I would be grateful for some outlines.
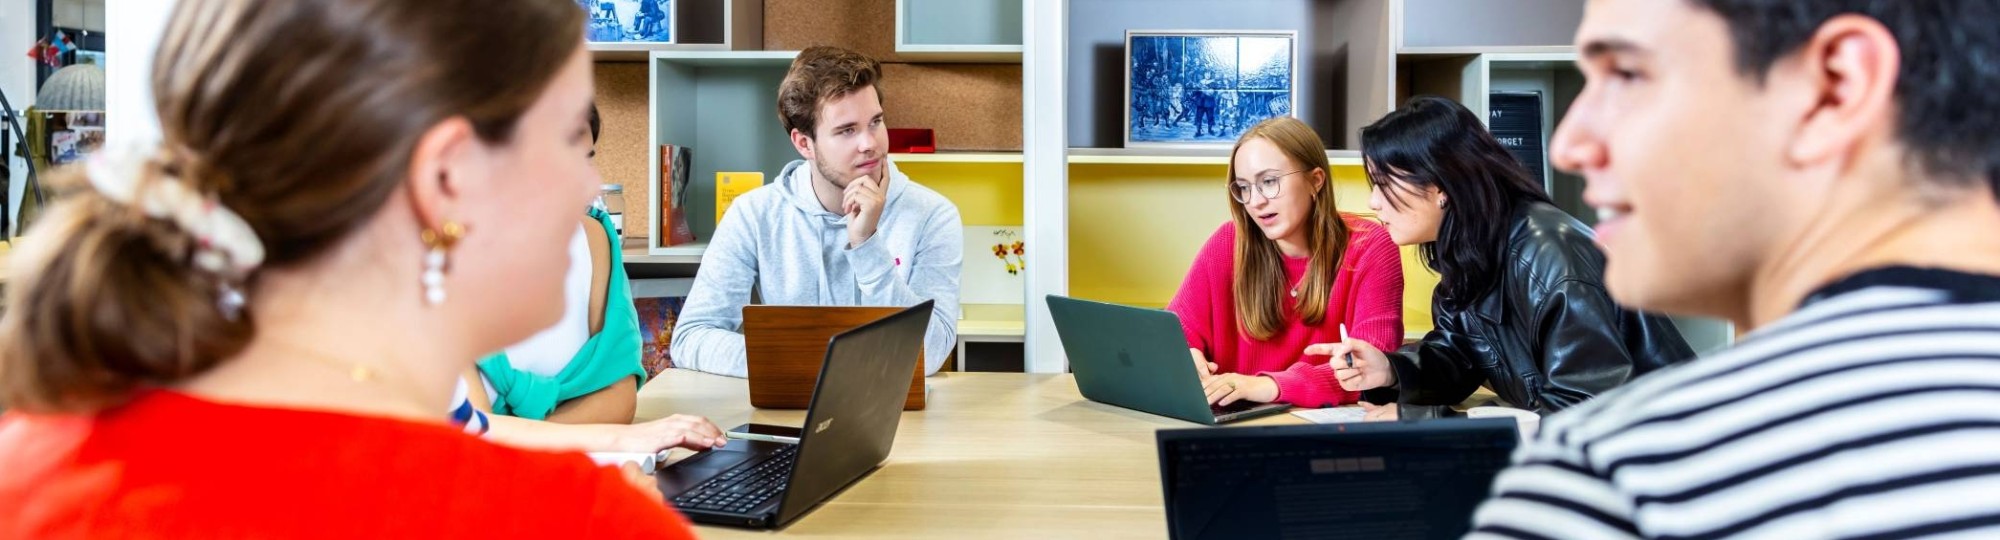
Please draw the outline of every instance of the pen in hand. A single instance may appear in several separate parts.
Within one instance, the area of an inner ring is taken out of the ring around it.
[[[1351,351],[1343,355],[1347,368],[1352,369],[1354,365],[1353,355]],[[1344,322],[1338,325],[1339,339],[1344,344],[1347,339]]]

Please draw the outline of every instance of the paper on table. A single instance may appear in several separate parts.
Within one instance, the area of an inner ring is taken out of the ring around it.
[[[1363,422],[1366,411],[1357,405],[1346,406],[1318,409],[1293,409],[1290,413],[1296,416],[1314,423],[1324,424]]]
[[[1510,417],[1516,420],[1518,430],[1524,441],[1533,438],[1539,427],[1540,416],[1534,412],[1520,409],[1496,406],[1471,407],[1465,411],[1467,416],[1473,418],[1489,418]]]

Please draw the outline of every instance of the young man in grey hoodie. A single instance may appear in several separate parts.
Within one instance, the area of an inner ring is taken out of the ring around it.
[[[802,159],[788,163],[774,182],[741,195],[727,210],[705,252],[693,288],[673,331],[671,353],[675,366],[734,377],[745,377],[747,364],[741,314],[755,287],[765,305],[908,306],[934,299],[934,310],[926,336],[925,371],[934,375],[955,346],[963,231],[959,211],[947,198],[908,179],[889,162],[882,100],[876,85],[882,76],[879,63],[863,54],[832,47],[813,47],[799,53],[779,89],[778,113]]]

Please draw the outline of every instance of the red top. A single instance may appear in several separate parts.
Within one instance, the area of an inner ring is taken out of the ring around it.
[[[222,404],[171,391],[149,391],[128,404],[93,415],[34,415],[12,412],[0,417],[0,514],[0,538],[66,539],[71,538],[693,538],[686,521],[628,484],[616,469],[597,467],[585,455],[525,451],[487,443],[443,423],[427,424],[333,413]]]
[[[1268,375],[1279,384],[1278,401],[1305,407],[1324,407],[1356,402],[1360,393],[1342,390],[1327,357],[1302,355],[1308,344],[1339,342],[1339,325],[1345,323],[1350,337],[1367,342],[1383,350],[1392,351],[1402,344],[1403,330],[1402,315],[1403,279],[1400,252],[1385,229],[1377,223],[1349,215],[1343,215],[1352,235],[1333,285],[1326,315],[1320,325],[1307,326],[1300,320],[1289,298],[1282,302],[1285,323],[1271,339],[1257,342],[1240,332],[1233,295],[1235,229],[1229,222],[1218,229],[1198,253],[1188,275],[1167,309],[1180,317],[1189,343],[1217,365],[1219,372]],[[1310,259],[1285,257],[1286,289],[1301,281]]]

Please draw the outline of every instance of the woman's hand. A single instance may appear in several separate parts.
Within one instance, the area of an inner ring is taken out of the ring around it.
[[[689,415],[675,415],[662,419],[630,425],[613,425],[612,447],[601,450],[610,451],[651,453],[672,448],[684,448],[692,450],[702,450],[724,446],[726,442],[723,432],[706,418]]]
[[[1371,422],[1378,421],[1395,421],[1399,419],[1399,406],[1395,403],[1391,403],[1383,405],[1377,405],[1366,402],[1359,402],[1359,404],[1365,412],[1363,420]]]
[[[1393,386],[1397,383],[1395,373],[1385,354],[1364,341],[1350,339],[1342,343],[1317,344],[1306,347],[1304,355],[1330,356],[1329,364],[1335,368],[1335,374],[1342,388],[1348,391],[1362,391]]]
[[[1199,379],[1204,382],[1208,381],[1214,374],[1217,369],[1216,364],[1207,360],[1203,352],[1197,348],[1190,348],[1191,355],[1196,368]]]
[[[1214,405],[1226,406],[1238,401],[1249,401],[1267,403],[1276,400],[1279,392],[1276,382],[1270,377],[1259,375],[1245,375],[1233,373],[1224,373],[1211,376],[1203,383],[1208,402]]]

